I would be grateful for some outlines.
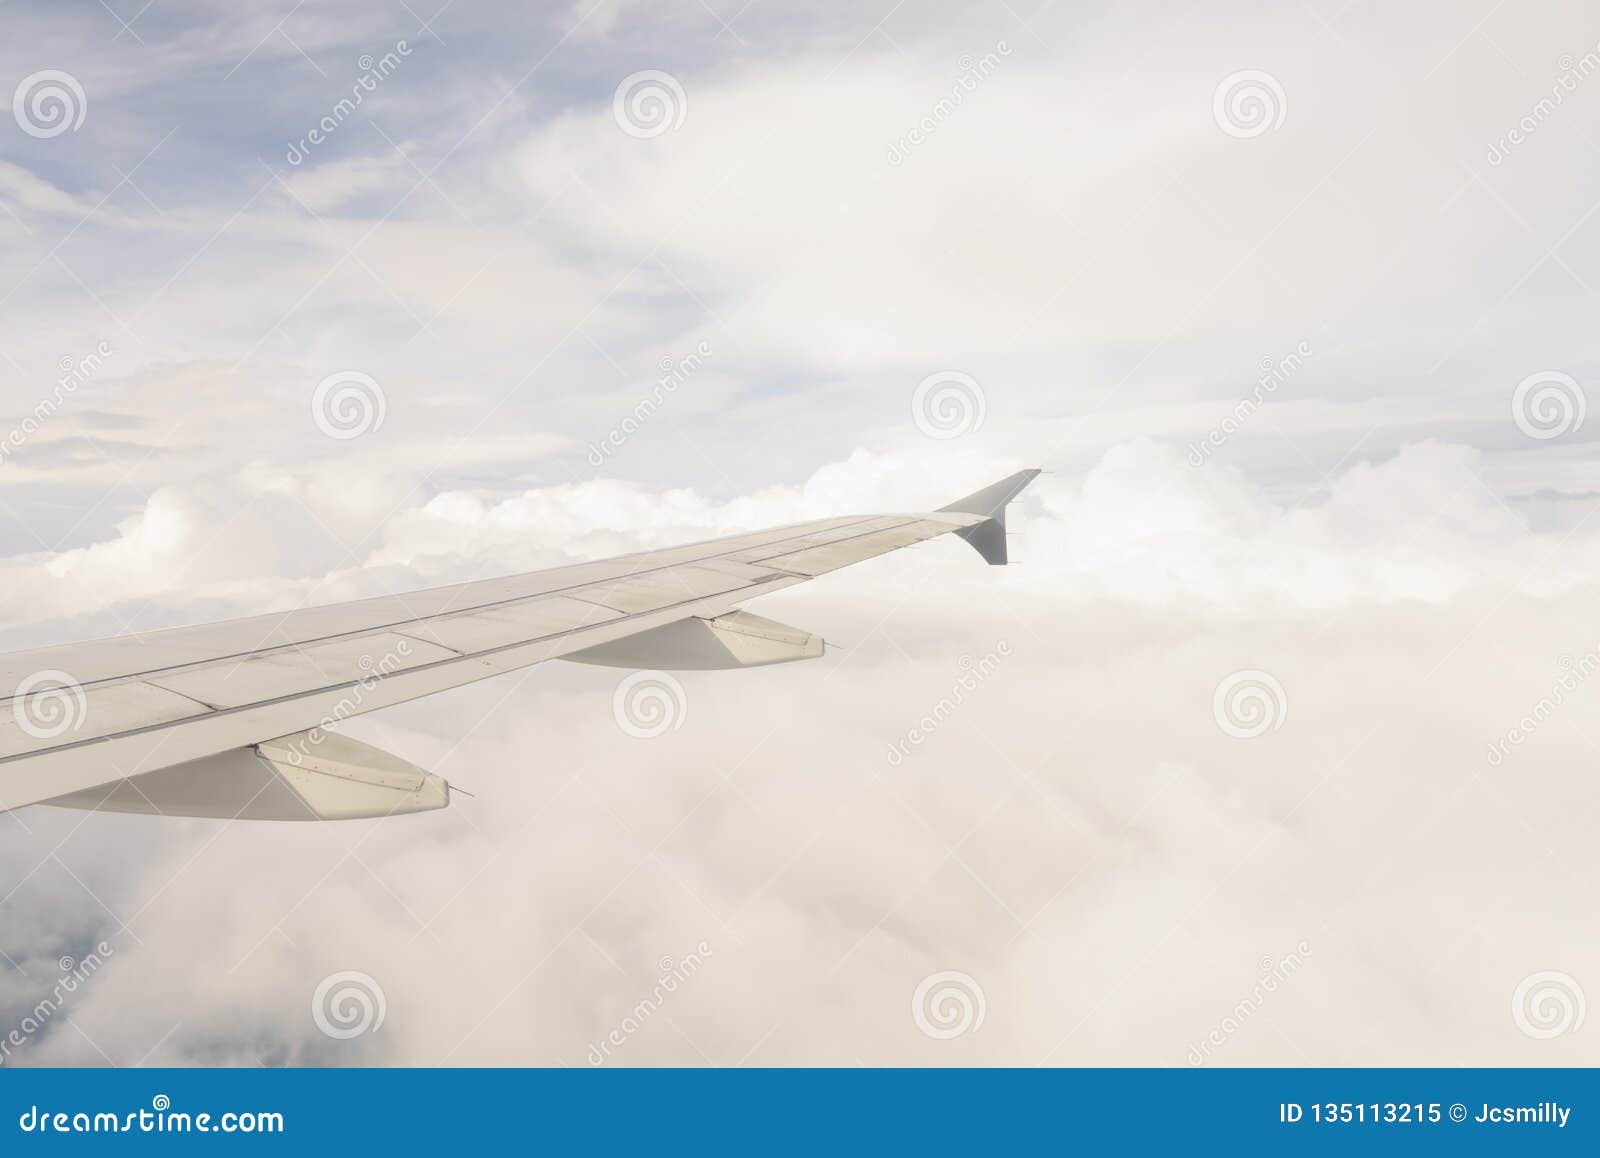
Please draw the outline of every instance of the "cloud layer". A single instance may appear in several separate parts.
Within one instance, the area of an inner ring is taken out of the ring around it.
[[[1560,915],[1584,903],[1588,686],[1496,767],[1485,754],[1595,642],[1583,608],[1590,584],[1536,568],[1553,544],[1509,515],[1476,481],[1472,451],[1433,444],[1341,474],[1324,504],[1286,509],[1244,481],[1195,471],[1175,448],[1139,442],[1113,449],[1079,484],[1047,477],[1024,512],[1015,568],[993,572],[955,541],[940,542],[761,601],[759,612],[823,632],[836,647],[819,663],[744,673],[686,673],[682,727],[651,740],[626,736],[611,716],[619,672],[556,664],[362,719],[351,728],[474,791],[441,814],[332,826],[218,825],[33,811],[17,816],[6,854],[20,883],[4,906],[19,956],[8,1003],[21,1010],[59,958],[106,938],[117,953],[69,1007],[81,1035],[54,1025],[25,1056],[38,1061],[92,1060],[84,1036],[116,1061],[347,1061],[580,1064],[620,1026],[607,1062],[1186,1062],[1193,1048],[1208,1062],[1585,1060],[1582,1037],[1535,1043],[1518,1030],[1507,1003],[1521,978],[1541,969],[1593,970],[1597,944]],[[533,565],[570,550],[608,551],[798,516],[838,489],[880,506],[919,475],[914,463],[860,455],[797,488],[734,504],[604,482],[501,500],[445,495],[396,524],[376,551],[408,582]],[[375,978],[388,1009],[380,1032],[341,1042],[319,1032],[309,1002],[320,979],[346,969]],[[982,986],[983,1029],[947,1042],[924,1035],[908,1011],[919,980],[954,968]],[[1268,671],[1283,689],[1264,734],[1240,739],[1218,727],[1212,693],[1234,671]],[[173,566],[164,541],[132,535],[122,546],[150,554],[128,577]],[[656,1004],[661,961],[704,963]],[[239,611],[297,597],[303,587],[288,577]],[[1290,970],[1258,1006],[1263,958]],[[599,537],[574,536],[545,514],[558,507]],[[1562,549],[1582,558],[1597,540],[1580,528]]]

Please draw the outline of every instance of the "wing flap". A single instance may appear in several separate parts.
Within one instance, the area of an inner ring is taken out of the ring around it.
[[[822,657],[825,647],[822,637],[740,610],[711,618],[690,617],[563,656],[564,660],[620,668],[671,670],[715,670],[753,667]]]
[[[381,750],[341,735],[313,730],[227,751],[44,801],[53,806],[84,810],[189,817],[289,821],[371,818],[447,807],[451,797],[446,781]]]

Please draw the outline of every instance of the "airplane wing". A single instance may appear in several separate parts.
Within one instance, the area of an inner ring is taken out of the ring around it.
[[[155,814],[249,819],[318,820],[381,816],[445,807],[451,790],[441,778],[378,749],[326,730],[342,719],[555,658],[629,668],[670,669],[736,668],[814,658],[824,651],[820,638],[737,609],[747,600],[948,532],[964,537],[990,564],[1006,563],[1005,506],[1040,472],[1023,470],[933,513],[833,518],[520,575],[319,607],[0,655],[0,690],[11,702],[0,718],[0,812],[32,804]]]

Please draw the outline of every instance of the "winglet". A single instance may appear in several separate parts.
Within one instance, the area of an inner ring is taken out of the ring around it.
[[[984,516],[983,522],[958,530],[957,534],[969,543],[990,565],[1005,565],[1008,561],[1005,514],[1007,505],[1041,472],[1035,467],[1018,472],[943,507],[941,511]]]

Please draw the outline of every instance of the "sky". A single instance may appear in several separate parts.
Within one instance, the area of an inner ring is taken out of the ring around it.
[[[833,514],[929,510],[1024,466],[1046,469],[1012,512],[1011,568],[989,568],[949,537],[761,599],[748,609],[825,636],[824,659],[754,671],[679,673],[658,736],[623,726],[622,671],[556,662],[352,720],[345,729],[465,788],[447,810],[374,822],[282,825],[24,810],[0,816],[0,1065],[1007,1065],[1600,1064],[1600,935],[1595,934],[1600,686],[1600,465],[1586,399],[1600,381],[1600,14],[1588,3],[878,3],[482,4],[461,0],[12,3],[2,10],[0,210],[0,651],[496,576]]]

